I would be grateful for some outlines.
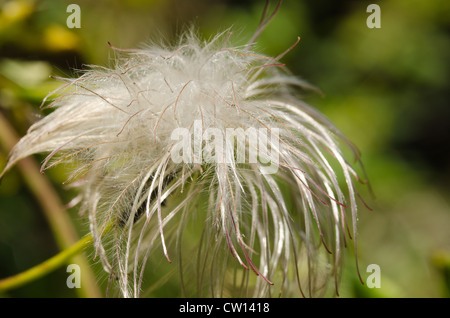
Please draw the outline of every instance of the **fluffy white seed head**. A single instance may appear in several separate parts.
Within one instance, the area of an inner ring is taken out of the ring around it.
[[[112,47],[121,56],[112,68],[94,67],[79,78],[64,80],[66,84],[52,94],[56,96],[48,106],[55,110],[31,127],[14,149],[5,171],[9,169],[20,159],[35,153],[49,152],[41,171],[58,164],[72,163],[66,182],[79,185],[82,197],[80,210],[87,214],[95,243],[96,255],[112,278],[118,281],[123,297],[137,297],[141,294],[148,259],[163,257],[180,265],[180,271],[191,270],[182,277],[183,289],[191,279],[199,295],[233,295],[233,289],[246,290],[249,296],[287,295],[317,295],[329,277],[338,277],[341,254],[348,228],[356,240],[356,192],[352,178],[357,176],[342,155],[339,142],[345,141],[336,128],[315,110],[299,100],[295,92],[299,88],[311,88],[308,84],[289,73],[280,61],[283,54],[275,58],[254,51],[252,44],[241,47],[228,47],[228,32],[202,43],[191,32],[174,48],[150,46],[142,50],[123,50]],[[174,131],[186,132],[187,136],[174,139]],[[193,244],[182,239],[190,230]],[[256,161],[248,160],[252,151],[256,154]],[[235,136],[229,139],[230,127]],[[265,140],[259,131],[267,132]],[[223,148],[210,148],[219,143]]]

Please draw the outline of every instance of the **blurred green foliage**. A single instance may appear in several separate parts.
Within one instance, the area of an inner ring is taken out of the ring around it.
[[[373,211],[361,208],[359,214],[359,261],[362,277],[367,279],[366,266],[377,263],[381,269],[381,289],[371,289],[359,282],[351,256],[346,259],[340,292],[341,297],[448,297],[450,293],[450,144],[449,140],[450,24],[450,2],[446,0],[424,1],[414,0],[370,1],[303,1],[285,0],[276,16],[259,38],[257,49],[266,54],[279,55],[301,37],[301,43],[283,58],[283,62],[295,73],[320,88],[324,95],[305,92],[303,98],[328,116],[360,149],[376,198],[372,200],[369,193],[363,193]],[[140,47],[148,41],[172,43],[186,26],[195,25],[202,37],[208,38],[232,26],[236,43],[242,44],[251,37],[258,24],[265,1],[203,0],[58,1],[44,0],[11,0],[2,2],[0,14],[0,110],[14,126],[20,135],[44,113],[38,109],[44,96],[60,84],[48,75],[74,76],[88,64],[109,65],[114,54],[106,42],[125,48]],[[0,277],[5,277],[27,269],[55,254],[58,250],[37,204],[15,169],[7,174],[0,187]],[[62,270],[4,295],[12,297],[71,297],[76,294],[65,285],[67,274]],[[371,29],[366,26],[367,6],[371,3],[379,3],[381,10],[381,29]],[[81,7],[81,29],[68,29],[66,6],[75,2]],[[65,203],[74,194],[61,188],[62,171],[58,168],[49,170],[48,174]],[[149,295],[164,297],[180,296],[176,284],[169,283]],[[69,212],[81,234],[86,230],[75,208]],[[4,167],[8,153],[0,152],[0,167]]]

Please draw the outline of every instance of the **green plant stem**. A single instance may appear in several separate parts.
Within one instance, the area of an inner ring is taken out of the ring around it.
[[[31,158],[25,158],[16,165],[27,185],[32,192],[39,203],[52,231],[58,246],[62,252],[78,242],[79,238],[70,218],[53,187],[47,179],[41,175],[38,164]],[[80,297],[97,298],[102,296],[94,275],[88,262],[84,255],[80,254],[73,257],[68,261],[79,265],[83,272],[81,287],[77,291]],[[14,129],[0,112],[0,144],[5,152],[8,154],[19,139]]]
[[[86,247],[92,244],[92,238],[90,235],[79,240],[76,244],[69,248],[64,250],[55,256],[32,268],[16,275],[0,280],[0,292],[4,292],[13,288],[17,288],[37,279],[44,276],[49,273],[65,264],[70,258],[79,253]]]

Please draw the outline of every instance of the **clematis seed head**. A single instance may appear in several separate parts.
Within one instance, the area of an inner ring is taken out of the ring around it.
[[[200,41],[192,31],[183,36],[179,44],[173,47],[150,45],[137,51],[110,47],[119,55],[112,68],[94,66],[78,78],[59,79],[65,83],[45,99],[43,104],[54,111],[33,125],[12,152],[3,174],[22,158],[37,153],[49,153],[42,165],[42,172],[56,165],[71,163],[65,183],[80,188],[80,210],[89,220],[90,231],[94,239],[95,254],[112,280],[117,283],[123,297],[140,297],[144,288],[148,266],[178,263],[182,290],[194,285],[195,295],[234,295],[243,289],[249,296],[264,297],[269,295],[310,296],[320,295],[330,277],[338,281],[343,248],[350,236],[356,244],[357,194],[354,182],[358,177],[341,152],[342,144],[351,146],[358,158],[357,151],[323,115],[297,97],[297,90],[314,88],[288,71],[281,58],[292,48],[274,58],[256,51],[253,39],[245,46],[230,46],[228,30],[207,41]]]

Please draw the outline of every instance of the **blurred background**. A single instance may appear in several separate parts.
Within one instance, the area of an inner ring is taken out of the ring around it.
[[[365,269],[371,264],[379,264],[381,271],[381,288],[370,288],[360,283],[355,272],[352,250],[348,249],[340,291],[341,297],[450,297],[450,106],[450,2],[446,0],[337,1],[327,0],[305,1],[284,0],[279,12],[259,38],[257,49],[266,54],[275,56],[286,50],[301,36],[300,44],[283,58],[282,62],[296,74],[319,88],[324,94],[306,93],[304,99],[324,113],[359,148],[375,197],[364,191],[363,195],[373,211],[359,209],[358,251],[361,274],[364,280],[370,275]],[[202,38],[206,39],[232,26],[236,44],[243,44],[251,37],[259,22],[265,1],[205,0],[53,1],[49,0],[0,0],[0,114],[19,137],[25,134],[28,127],[47,112],[39,110],[43,97],[61,84],[48,76],[74,77],[89,64],[109,66],[114,55],[107,42],[121,48],[138,48],[150,41],[173,43],[185,28],[194,24]],[[19,273],[55,255],[61,249],[40,201],[26,180],[27,173],[15,167],[5,177],[0,186],[0,278]],[[66,286],[67,273],[64,267],[38,280],[0,295],[4,297],[78,297],[80,293]],[[62,167],[48,170],[46,175],[63,205],[70,202],[75,193],[62,187]],[[368,28],[366,21],[370,14],[365,11],[370,3],[377,3],[381,9],[381,28]],[[81,27],[69,29],[66,22],[71,13],[65,11],[70,3],[78,4],[81,10]],[[149,295],[157,297],[176,297],[180,295],[176,285],[167,281]],[[1,128],[0,170],[6,165],[9,144],[15,139]],[[86,221],[78,216],[76,209],[67,209],[67,214],[79,235],[86,233]],[[107,288],[106,279],[96,278],[100,290]],[[101,272],[99,264],[93,263],[94,276]],[[35,155],[34,160],[39,164],[45,157]],[[271,1],[272,9],[277,1]]]

